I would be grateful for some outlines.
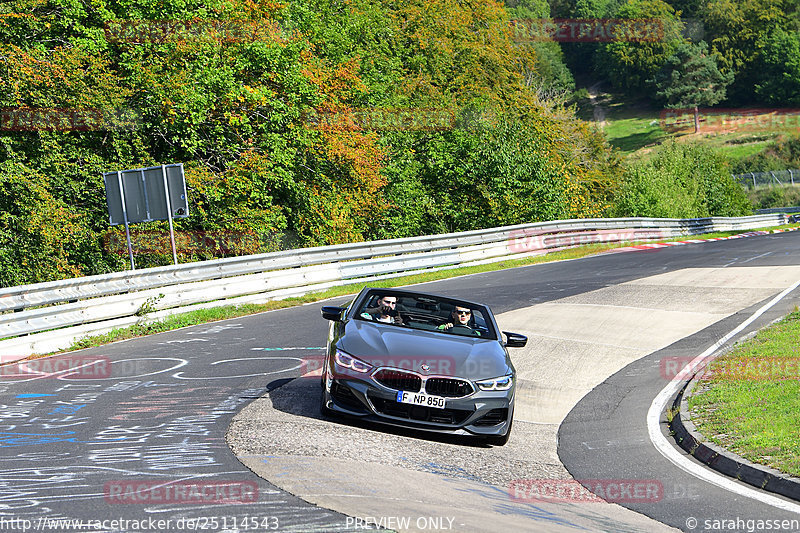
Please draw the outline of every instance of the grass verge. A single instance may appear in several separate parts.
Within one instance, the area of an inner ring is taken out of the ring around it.
[[[701,433],[713,442],[753,462],[765,465],[795,476],[800,475],[800,412],[800,313],[797,309],[780,322],[761,331],[754,337],[738,345],[730,352],[712,362],[706,372],[706,376],[697,386],[688,400],[691,419]]]
[[[599,93],[594,103],[603,109],[602,115],[604,123],[603,130],[609,144],[619,150],[623,156],[638,160],[649,158],[658,146],[671,139],[687,142],[697,142],[714,147],[732,161],[737,161],[764,151],[772,145],[779,136],[792,134],[792,128],[773,123],[769,114],[762,117],[753,117],[754,122],[742,127],[731,126],[725,127],[720,117],[711,117],[711,124],[701,124],[699,132],[695,134],[690,114],[681,118],[690,121],[681,129],[665,126],[673,124],[675,117],[664,115],[665,110],[644,99],[637,99],[615,93]],[[596,119],[592,103],[588,98],[579,102],[578,117],[591,122]],[[764,127],[755,127],[762,123]]]
[[[395,287],[478,273],[493,271],[548,262],[581,258],[610,250],[635,244],[630,242],[585,245],[540,256],[523,259],[502,261],[488,264],[421,273],[389,279],[337,286],[323,291],[313,292],[302,296],[270,301],[264,304],[251,304],[224,306],[178,314],[159,320],[147,322],[144,316],[141,323],[123,328],[118,328],[104,334],[85,337],[75,342],[68,348],[55,352],[30,356],[28,360],[53,354],[99,346],[113,342],[177,329],[189,326],[259,313],[356,293],[366,285],[377,287]],[[680,237],[649,242],[666,242],[696,238],[706,239],[730,236],[742,233],[741,231],[732,231]],[[783,228],[800,225],[794,224],[779,227]]]

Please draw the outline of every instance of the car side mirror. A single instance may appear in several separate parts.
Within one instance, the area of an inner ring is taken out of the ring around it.
[[[507,338],[505,345],[508,347],[524,347],[526,344],[528,339],[525,335],[509,332],[502,332]]]
[[[327,320],[337,321],[341,321],[343,313],[346,308],[333,306],[323,306],[321,309],[322,317]]]

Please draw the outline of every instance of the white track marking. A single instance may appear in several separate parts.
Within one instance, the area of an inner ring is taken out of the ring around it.
[[[687,473],[723,489],[761,502],[783,510],[800,513],[800,505],[790,502],[755,489],[744,486],[731,479],[705,467],[701,467],[676,450],[661,432],[659,421],[661,414],[670,400],[682,386],[684,380],[689,378],[695,370],[705,364],[705,359],[709,358],[725,343],[743,330],[799,286],[800,279],[791,285],[758,310],[745,321],[690,362],[673,381],[662,390],[652,402],[647,415],[647,424],[650,440],[658,451],[671,462]]]
[[[192,380],[203,380],[224,379],[263,376],[287,372],[301,368],[304,363],[304,359],[293,357],[254,357],[250,358],[240,358],[216,361],[210,364],[215,365],[229,362],[242,361],[269,360],[286,360],[293,359],[299,361],[298,364],[290,368],[280,370],[242,375],[228,376],[192,377],[190,376],[182,376],[183,372],[179,372],[172,375],[175,379]]]
[[[72,378],[73,381],[110,381],[108,380],[118,381],[124,379],[132,379],[149,376],[172,371],[188,364],[187,359],[167,357],[143,357],[141,358],[132,358],[109,361],[113,369],[113,365],[129,361],[176,361],[177,363],[168,368],[145,373],[130,375],[111,376],[104,378]],[[70,376],[77,373],[73,371],[64,376],[60,376],[56,379],[63,380],[70,380]]]

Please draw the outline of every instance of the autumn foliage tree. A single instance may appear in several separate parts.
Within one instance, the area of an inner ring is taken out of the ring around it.
[[[599,132],[575,119],[571,110],[542,97],[540,78],[553,82],[557,53],[546,60],[536,48],[515,42],[504,5],[497,1],[416,0],[275,2],[264,0],[16,0],[0,5],[0,107],[20,111],[56,109],[102,118],[90,127],[0,128],[0,200],[5,211],[0,219],[0,256],[8,273],[0,284],[31,282],[124,269],[127,257],[107,246],[109,234],[119,236],[119,228],[109,228],[101,172],[175,162],[185,163],[191,216],[176,223],[178,231],[245,235],[237,249],[217,248],[182,253],[181,261],[274,250],[577,216],[602,216],[620,170]],[[375,109],[398,120],[388,127],[353,118]],[[41,250],[42,261],[20,262],[12,250]],[[169,253],[138,258],[140,267],[166,263]],[[165,224],[154,222],[145,229],[164,232]]]

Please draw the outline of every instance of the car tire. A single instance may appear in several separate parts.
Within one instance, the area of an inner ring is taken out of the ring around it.
[[[320,413],[325,417],[334,417],[336,413],[332,410],[328,408],[326,404],[326,400],[325,395],[326,397],[324,385],[320,396]]]
[[[501,436],[490,436],[485,438],[485,443],[495,446],[501,446],[505,445],[508,441],[510,437],[513,423],[513,418],[509,423],[508,428],[505,434]]]

